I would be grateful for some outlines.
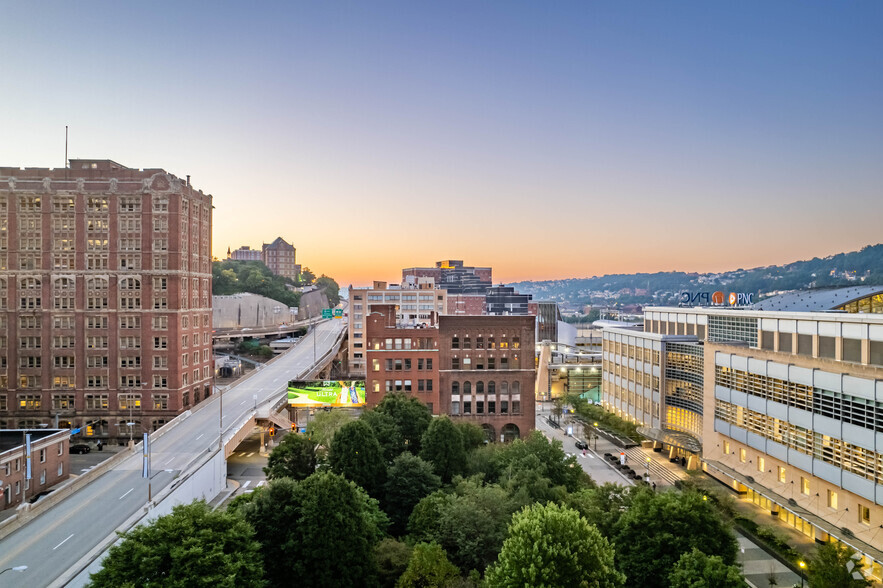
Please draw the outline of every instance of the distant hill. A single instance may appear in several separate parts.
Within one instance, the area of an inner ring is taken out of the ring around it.
[[[857,251],[792,263],[781,266],[771,266],[717,273],[701,273],[668,272],[607,275],[600,277],[539,281],[524,281],[507,284],[521,292],[533,294],[535,300],[553,300],[574,305],[651,304],[672,304],[678,301],[680,293],[688,291],[706,291],[716,289],[752,293],[759,299],[775,294],[795,290],[854,285],[883,285],[883,244],[867,246]]]

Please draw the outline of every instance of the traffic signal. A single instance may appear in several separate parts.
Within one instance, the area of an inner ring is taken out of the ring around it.
[[[269,436],[271,437],[275,436],[275,427],[271,426],[270,426],[268,430]]]
[[[88,436],[92,436],[93,434],[93,428],[91,425],[87,425],[86,430],[86,435]]]
[[[292,423],[291,426],[291,432],[296,432],[297,428],[296,423]]]

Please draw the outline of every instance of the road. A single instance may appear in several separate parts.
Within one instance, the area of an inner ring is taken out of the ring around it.
[[[148,496],[148,481],[141,478],[141,454],[137,452],[93,482],[35,518],[24,526],[0,541],[0,569],[27,564],[28,569],[21,573],[7,572],[2,576],[2,586],[36,588],[50,585],[129,518],[145,507]],[[314,360],[314,336],[316,358],[328,350],[345,327],[342,320],[318,322],[315,330],[303,338],[299,344],[240,382],[232,385],[223,394],[223,436],[228,439],[248,417],[257,404],[276,401],[285,390],[289,379],[296,377],[311,367]],[[221,395],[214,394],[177,426],[165,428],[152,436],[152,478],[149,485],[154,497],[192,462],[218,447],[220,425],[219,412]]]

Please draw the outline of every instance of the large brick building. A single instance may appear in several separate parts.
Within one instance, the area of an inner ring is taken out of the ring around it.
[[[431,407],[433,414],[475,422],[484,429],[489,440],[509,441],[523,436],[535,426],[535,402],[534,316],[439,316],[437,324],[422,328],[404,327],[396,323],[394,305],[376,305],[366,319],[367,403],[376,406],[387,392],[400,391],[416,397]]]
[[[296,281],[298,280],[301,272],[301,267],[296,262],[296,250],[294,246],[288,243],[280,236],[271,243],[262,245],[261,256],[261,260],[274,274],[289,278]]]
[[[81,429],[97,438],[120,439],[155,429],[211,393],[211,197],[161,169],[131,169],[109,160],[70,160],[70,169],[0,168],[0,428],[34,428],[47,425]]]

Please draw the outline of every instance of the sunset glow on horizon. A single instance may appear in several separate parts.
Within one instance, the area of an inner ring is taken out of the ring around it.
[[[70,126],[69,157],[109,158],[131,167],[162,167],[215,197],[213,255],[224,260],[228,248],[259,247],[280,236],[297,248],[297,262],[343,286],[400,280],[403,267],[430,266],[442,259],[462,259],[466,265],[493,267],[495,283],[657,271],[711,272],[780,264],[854,250],[883,241],[883,76],[883,3],[636,3],[308,3],[130,4],[53,2],[35,19],[29,4],[7,6],[0,50],[4,63],[0,166],[62,167],[65,124]]]

